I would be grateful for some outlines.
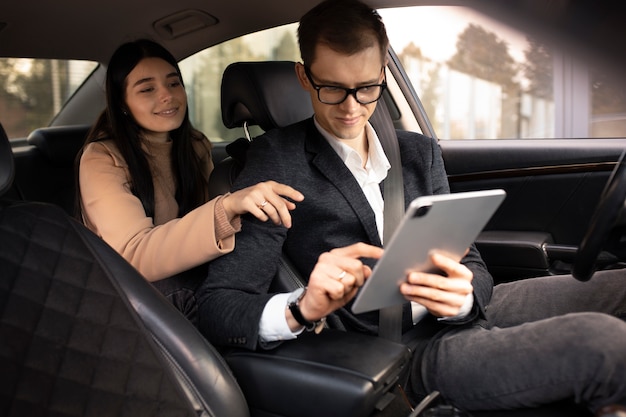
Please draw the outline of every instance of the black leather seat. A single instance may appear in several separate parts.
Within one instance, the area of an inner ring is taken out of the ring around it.
[[[0,370],[0,416],[80,416],[87,415],[110,416],[182,416],[247,417],[249,413],[245,398],[223,359],[183,316],[176,310],[122,258],[99,238],[68,216],[59,206],[43,203],[0,200]],[[12,151],[4,130],[0,127],[0,197],[10,188],[14,173]]]
[[[234,180],[245,162],[245,158],[248,142],[252,139],[248,130],[249,126],[258,126],[264,131],[286,126],[309,117],[313,114],[313,109],[308,95],[300,86],[295,74],[295,63],[291,61],[267,61],[263,62],[239,62],[229,65],[224,71],[221,88],[221,100],[222,120],[225,126],[231,129],[242,128],[244,136],[226,147],[229,157],[216,165],[209,182],[209,195],[213,197],[228,192]]]
[[[16,175],[12,189],[7,195],[27,201],[44,201],[58,205],[64,209],[68,214],[73,215],[75,210],[74,204],[76,188],[76,175],[74,163],[77,154],[84,142],[90,125],[71,125],[67,126],[44,127],[36,129],[30,133],[26,140],[27,146],[22,147],[14,157]]]

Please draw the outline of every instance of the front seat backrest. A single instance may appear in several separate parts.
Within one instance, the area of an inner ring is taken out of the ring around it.
[[[247,404],[228,367],[212,347],[180,313],[118,254],[103,241],[57,206],[45,203],[17,202],[0,199],[0,367],[2,371],[0,395],[0,416],[28,416],[49,415],[72,417],[86,415],[113,416],[174,416],[249,417]],[[12,171],[11,147],[0,125],[0,192],[11,187]]]
[[[211,198],[228,192],[237,175],[245,162],[245,156],[250,138],[247,130],[248,126],[259,126],[265,131],[290,125],[312,116],[314,112],[309,93],[303,89],[297,78],[294,61],[263,61],[259,62],[238,62],[230,64],[224,71],[221,86],[221,106],[223,123],[228,129],[243,128],[248,138],[240,138],[225,147],[230,156],[216,165],[209,182],[209,194]],[[388,117],[390,108],[381,100],[371,120],[372,124],[376,127],[377,119]]]
[[[250,125],[258,125],[265,131],[284,126],[300,121],[313,115],[313,110],[309,95],[300,85],[295,72],[295,62],[289,61],[266,61],[262,62],[238,62],[228,65],[223,74],[221,89],[221,100],[222,118],[224,125],[228,128],[242,127],[246,123]]]
[[[209,194],[210,198],[227,193],[245,162],[245,157],[250,138],[247,126],[258,126],[265,131],[291,124],[312,116],[313,110],[309,95],[300,85],[295,72],[295,61],[263,61],[261,62],[237,62],[231,64],[224,70],[221,87],[221,106],[223,123],[228,128],[243,128],[245,136],[226,146],[226,150],[230,156],[216,165],[209,181]]]

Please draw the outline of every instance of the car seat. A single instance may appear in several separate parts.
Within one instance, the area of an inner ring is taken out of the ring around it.
[[[308,94],[301,88],[295,74],[294,61],[263,61],[261,62],[238,62],[230,64],[223,73],[221,88],[221,108],[223,124],[229,129],[242,128],[245,135],[225,147],[229,157],[216,165],[209,181],[209,194],[210,198],[227,193],[244,163],[248,144],[252,139],[249,130],[249,126],[258,126],[264,131],[286,126],[312,116],[313,110]]]
[[[249,413],[245,399],[229,368],[217,352],[178,311],[114,250],[56,205],[1,199],[0,204],[0,399],[0,416],[183,416],[248,417]],[[15,173],[10,143],[0,125],[0,199],[10,188]]]

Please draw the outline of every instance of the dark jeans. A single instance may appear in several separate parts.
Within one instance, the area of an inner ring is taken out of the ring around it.
[[[158,281],[152,282],[153,286],[159,290],[167,299],[195,325],[197,325],[198,308],[195,293],[198,286],[203,282],[207,275],[207,266],[204,264],[197,267],[168,278]]]
[[[421,378],[427,390],[436,390],[457,407],[468,410],[523,408],[545,404],[568,398],[587,405],[593,411],[607,404],[626,404],[626,322],[622,320],[626,315],[626,270],[597,272],[589,282],[582,283],[569,276],[555,276],[525,280],[495,286],[491,303],[487,308],[487,320],[474,325],[456,329],[431,342],[419,363],[413,367],[412,378]]]

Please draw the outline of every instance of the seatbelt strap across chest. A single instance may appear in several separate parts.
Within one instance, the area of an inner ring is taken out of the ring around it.
[[[385,101],[382,99],[377,102],[377,107],[370,119],[380,140],[382,146],[391,166],[384,181],[383,195],[384,199],[384,222],[383,239],[385,243],[390,241],[392,235],[402,219],[405,211],[404,192],[400,151],[395,130]],[[402,304],[381,309],[379,313],[379,336],[399,343],[402,338]]]

